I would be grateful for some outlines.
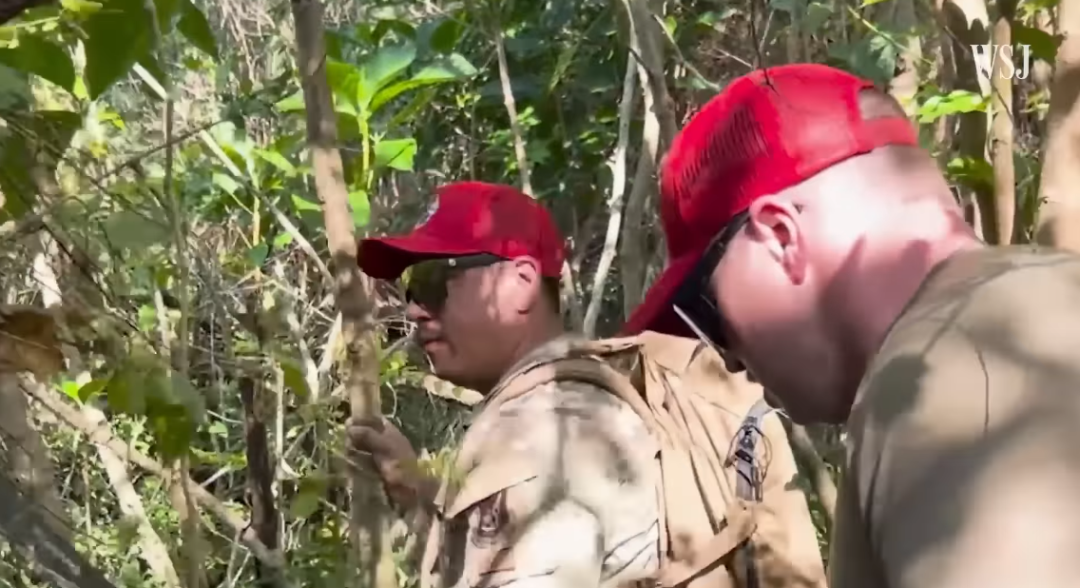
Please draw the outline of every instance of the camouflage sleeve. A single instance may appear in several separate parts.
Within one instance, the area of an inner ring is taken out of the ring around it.
[[[533,478],[485,499],[470,509],[466,516],[468,522],[467,543],[463,546],[464,572],[457,586],[461,587],[498,586],[520,586],[554,588],[586,587],[593,588],[599,585],[602,561],[603,529],[599,518],[584,505],[563,494],[549,479]]]
[[[499,451],[486,456],[488,463],[503,461],[508,451],[519,461],[529,461],[534,475],[472,504],[460,517],[467,527],[461,535],[463,568],[456,587],[513,586],[533,588],[593,588],[613,578],[618,581],[647,574],[657,558],[657,504],[648,435],[640,418],[609,393],[578,383],[550,384],[501,406],[503,417],[489,439]]]

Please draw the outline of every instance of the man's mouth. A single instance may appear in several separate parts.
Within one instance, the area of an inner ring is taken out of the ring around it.
[[[427,348],[433,345],[443,343],[443,341],[440,337],[434,336],[419,336],[418,339],[418,343],[422,348]]]

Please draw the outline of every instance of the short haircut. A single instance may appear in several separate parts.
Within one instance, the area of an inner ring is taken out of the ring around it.
[[[907,114],[897,100],[889,94],[876,88],[868,88],[859,92],[858,97],[860,114],[863,120],[873,120],[883,118],[907,118]]]
[[[546,298],[552,309],[557,314],[561,314],[561,288],[560,279],[551,277],[543,276],[541,279],[541,287],[544,297]]]

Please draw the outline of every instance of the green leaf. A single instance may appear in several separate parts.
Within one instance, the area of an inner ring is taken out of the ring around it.
[[[300,480],[299,487],[297,493],[293,499],[289,509],[291,517],[295,519],[305,519],[311,516],[318,510],[321,498],[325,495],[327,485],[324,479],[320,476],[306,476]]]
[[[71,380],[64,380],[59,387],[61,392],[76,402],[81,403],[81,400],[79,396],[80,385],[76,382]]]
[[[247,256],[249,261],[256,267],[260,267],[264,264],[269,253],[269,247],[267,243],[262,242],[249,249]]]
[[[352,215],[355,227],[363,227],[367,225],[370,219],[370,202],[367,192],[363,190],[358,190],[348,193],[348,200]]]
[[[343,35],[335,31],[327,30],[324,33],[324,41],[326,49],[326,56],[339,61],[343,59],[343,53],[342,49],[343,41]]]
[[[874,5],[879,4],[889,0],[863,0],[860,4],[859,8],[863,8]]]
[[[973,112],[980,112],[985,110],[989,102],[989,98],[977,93],[964,90],[955,90],[946,95],[931,96],[919,106],[918,115],[920,124],[927,124],[945,116]]]
[[[108,405],[113,410],[133,416],[140,416],[144,414],[146,405],[145,398],[143,394],[145,387],[145,372],[139,368],[129,359],[122,366],[110,379],[105,387]]]
[[[663,25],[668,35],[674,37],[676,32],[678,28],[678,22],[673,16],[669,15],[663,19]]]
[[[275,108],[281,112],[290,112],[303,111],[305,108],[302,91],[298,91],[293,94],[279,101],[275,104]]]
[[[1050,64],[1055,64],[1058,50],[1064,38],[1062,35],[1052,35],[1042,30],[1025,25],[1020,22],[1014,22],[1012,26],[1012,38],[1014,45],[1014,55],[1022,59],[1023,51],[1017,45],[1029,45],[1031,56]]]
[[[831,62],[829,64],[869,79],[881,85],[885,85],[892,77],[895,66],[895,45],[891,44],[888,38],[879,33],[853,43],[833,43],[828,46],[827,52]]]
[[[326,65],[328,83],[335,100],[335,111],[355,115],[357,111],[356,97],[361,75],[360,71],[352,65],[333,60],[327,58]]]
[[[273,248],[276,250],[282,250],[293,242],[293,236],[289,233],[280,233],[274,238],[273,243]]]
[[[436,88],[432,86],[419,89],[405,105],[397,109],[387,125],[388,128],[395,128],[407,124],[415,118],[436,96]]]
[[[81,402],[87,402],[105,389],[109,381],[109,380],[103,378],[92,380],[83,385],[78,389],[77,394],[78,397]]]
[[[951,179],[960,183],[967,187],[977,190],[986,189],[992,189],[994,184],[994,174],[992,166],[985,159],[979,158],[962,157],[952,159],[946,166],[947,174]]]
[[[387,167],[402,171],[412,171],[414,167],[414,160],[417,150],[417,142],[411,138],[404,139],[382,140],[375,144],[374,149],[375,159],[374,163],[376,167]]]
[[[153,12],[158,18],[158,30],[165,36],[171,35],[173,31],[173,18],[180,9],[180,3],[185,0],[153,0]]]
[[[321,204],[308,200],[296,195],[292,195],[292,201],[295,208],[298,212],[310,211],[313,212],[322,212],[322,208]]]
[[[813,2],[806,7],[806,10],[799,24],[802,31],[811,34],[816,34],[833,18],[835,13],[833,9],[829,6],[819,2]]]
[[[81,127],[82,117],[76,113],[65,111],[37,111],[39,112],[7,115],[7,121],[10,133],[0,136],[0,190],[5,196],[4,207],[0,211],[0,221],[5,216],[19,218],[31,208],[38,194],[36,186],[30,175],[30,170],[37,166],[46,174],[53,174],[59,159],[67,149],[74,134]]]
[[[0,62],[14,68],[43,78],[70,92],[73,88],[75,80],[75,69],[70,56],[65,49],[36,35],[20,35],[17,47],[10,49],[0,49]]]
[[[33,97],[31,88],[26,75],[20,71],[0,63],[0,111],[8,112],[26,110],[27,105],[31,103]]]
[[[87,17],[100,11],[103,5],[101,3],[87,0],[61,0],[61,5],[64,10],[81,17]]]
[[[150,333],[155,331],[157,326],[157,312],[155,307],[148,304],[140,306],[137,314],[138,320],[137,322],[139,329],[146,333]]]
[[[230,194],[235,194],[237,190],[239,190],[241,186],[232,176],[224,173],[216,172],[212,174],[211,180],[214,185],[226,192]]]
[[[381,48],[360,67],[360,76],[356,96],[356,104],[366,108],[380,90],[399,76],[412,64],[416,57],[416,47],[410,42]],[[369,109],[374,112],[376,108]]]
[[[770,0],[768,4],[770,9],[788,13],[794,15],[799,15],[803,12],[805,0]],[[707,23],[711,26],[715,21]]]
[[[435,27],[430,36],[429,44],[431,48],[440,53],[447,54],[451,52],[459,40],[464,28],[457,19],[447,18]]]
[[[103,9],[87,19],[83,26],[87,36],[84,42],[86,61],[84,73],[90,99],[97,99],[114,83],[127,74],[135,63],[148,55],[153,43],[154,24],[152,15],[147,9],[143,0],[108,0]]]
[[[219,57],[213,31],[203,13],[189,0],[182,0],[180,7],[180,18],[176,26],[177,30],[198,49],[212,58],[216,61]]]
[[[412,40],[416,35],[416,30],[411,24],[403,20],[392,18],[387,19],[382,19],[378,21],[371,34],[372,41],[378,45],[388,32],[392,31],[398,34],[400,37]]]
[[[168,377],[171,387],[171,394],[170,398],[173,403],[184,408],[189,419],[195,424],[202,424],[205,414],[204,396],[198,391],[190,380],[177,372],[171,372]]]
[[[162,34],[167,36],[171,33],[173,17],[175,16],[180,6],[181,0],[153,0],[154,8],[154,12],[157,18],[158,29]]]
[[[177,458],[187,453],[202,421],[203,413],[202,398],[188,380],[177,373],[168,373],[158,358],[156,364],[146,368],[146,411],[147,423],[157,442],[156,450],[162,455],[168,458]]]
[[[303,373],[298,364],[291,359],[283,358],[278,358],[282,373],[285,385],[289,387],[299,398],[309,398],[311,392]]]
[[[296,175],[297,171],[295,167],[279,152],[271,150],[255,149],[255,154],[265,161],[286,174],[287,177],[292,177]]]
[[[169,241],[170,233],[168,225],[144,215],[128,210],[121,210],[109,216],[103,227],[107,240],[114,246],[122,249],[143,250]]]
[[[385,104],[405,92],[422,87],[466,79],[476,75],[477,70],[466,58],[459,54],[454,54],[448,57],[438,59],[422,69],[409,79],[391,84],[381,90],[372,98],[369,109],[372,112],[377,112]]]

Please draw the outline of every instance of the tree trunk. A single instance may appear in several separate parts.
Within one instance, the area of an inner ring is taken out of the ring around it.
[[[252,525],[259,540],[270,549],[278,549],[279,541],[278,516],[272,489],[274,472],[269,447],[266,420],[270,399],[266,397],[264,381],[250,374],[243,374],[239,385],[244,417],[245,450],[248,462],[247,477],[247,489],[251,506],[251,517]],[[277,569],[257,564],[259,586],[269,587],[278,586]]]
[[[356,246],[340,154],[336,146],[336,118],[326,70],[322,3],[318,0],[292,0],[292,10],[296,25],[297,55],[306,110],[307,139],[317,194],[323,204],[327,239],[334,266],[336,301],[342,317],[342,332],[347,355],[343,371],[354,420],[378,418],[381,414],[379,391],[379,364],[374,335],[370,330],[370,285],[357,266]],[[352,447],[351,460],[355,465],[352,480],[351,537],[354,544],[358,587],[396,588],[396,572],[389,546],[388,507],[372,463]]]
[[[994,172],[994,192],[993,207],[981,211],[984,215],[984,239],[989,243],[1005,245],[1012,243],[1016,212],[1016,184],[1014,160],[1014,136],[1013,79],[1005,74],[1005,67],[1013,66],[1000,54],[994,62],[994,70],[991,75],[992,94],[991,109],[992,116],[990,142],[991,160]],[[1012,20],[1015,14],[1016,0],[997,0],[997,13],[993,28],[993,47],[1012,47]]]
[[[649,256],[647,234],[652,224],[645,224],[648,203],[657,192],[656,170],[678,131],[671,98],[667,89],[664,66],[663,35],[645,0],[623,0],[629,26],[628,38],[631,52],[638,60],[638,77],[644,100],[645,117],[641,149],[630,194],[626,204],[619,255],[623,292],[623,311],[625,319],[640,304],[645,289]]]
[[[914,32],[918,26],[915,0],[895,0],[881,5],[882,20],[889,23],[889,29],[901,33],[904,45],[898,64],[898,72],[889,82],[889,92],[902,106],[909,117],[914,117],[917,110],[916,94],[920,85],[920,77],[919,66],[923,58],[922,42]]]
[[[973,58],[971,45],[984,45],[990,43],[989,17],[985,0],[942,0],[940,6],[943,23],[952,36],[952,53],[955,70],[955,89],[964,90],[986,96],[991,92],[989,72],[980,72]],[[959,115],[959,128],[955,137],[957,150],[961,156],[976,161],[987,161],[988,115],[984,112],[971,112]],[[994,191],[991,183],[980,184],[972,186],[962,186],[961,198],[965,205],[968,220],[984,237],[989,221],[986,217],[994,208]]]
[[[1080,142],[1080,2],[1064,1],[1058,6],[1058,32],[1066,37],[1058,51],[1046,127],[1048,132],[1039,194],[1046,200],[1040,210],[1036,236],[1038,242],[1080,252]]]

